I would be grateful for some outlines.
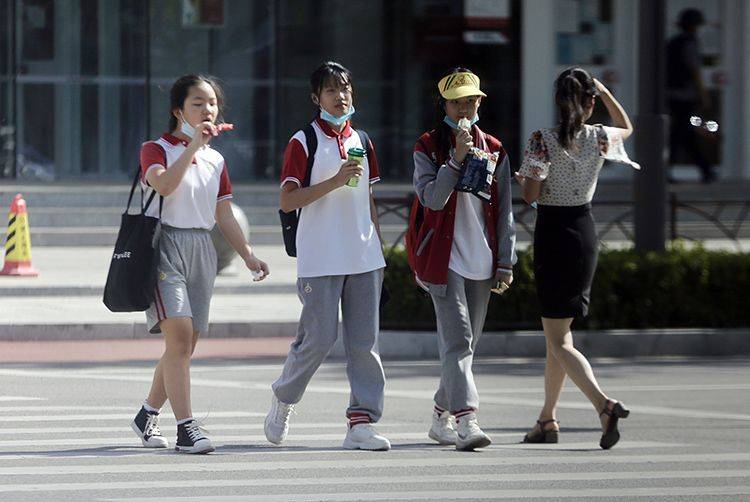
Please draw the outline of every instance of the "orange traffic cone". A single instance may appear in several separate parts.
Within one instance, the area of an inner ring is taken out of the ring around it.
[[[31,266],[31,244],[26,203],[21,194],[17,194],[14,198],[10,209],[9,218],[5,248],[5,260],[3,268],[0,272],[0,275],[13,276],[38,276],[38,271]]]

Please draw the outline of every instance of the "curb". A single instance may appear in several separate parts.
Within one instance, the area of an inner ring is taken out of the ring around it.
[[[626,358],[656,356],[723,356],[750,355],[750,328],[716,329],[691,328],[687,329],[671,329],[576,331],[574,337],[576,347],[589,357],[603,357]],[[145,322],[114,324],[72,324],[0,325],[0,341],[134,340],[158,337],[147,332]],[[536,358],[545,356],[545,340],[541,331],[486,332],[478,342],[476,357],[525,357]],[[435,331],[395,331],[383,330],[380,334],[380,355],[387,359],[438,359],[437,338]],[[297,322],[214,322],[205,338],[295,338]],[[333,358],[343,358],[345,354],[340,336],[330,353]]]
[[[573,334],[576,347],[588,357],[630,358],[656,356],[733,356],[750,354],[750,328],[733,329],[676,329],[577,331]],[[506,357],[545,358],[546,344],[542,331],[513,331],[509,332],[491,332],[483,334],[477,346],[476,357]],[[380,354],[388,359],[439,359],[436,332],[415,332],[381,331],[380,340]],[[343,344],[338,340],[332,352],[332,356],[344,358]]]
[[[162,335],[149,333],[146,324],[142,322],[135,323],[69,324],[62,324],[58,325],[46,324],[0,325],[0,341],[47,341],[152,339]],[[297,321],[293,322],[257,322],[253,323],[239,322],[221,322],[211,323],[209,333],[201,336],[205,338],[265,338],[292,337],[296,336]]]

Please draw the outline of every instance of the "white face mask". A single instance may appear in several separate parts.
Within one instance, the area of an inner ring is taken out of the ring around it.
[[[187,136],[192,139],[195,135],[196,131],[194,127],[189,124],[184,117],[180,110],[181,124],[181,132]]]

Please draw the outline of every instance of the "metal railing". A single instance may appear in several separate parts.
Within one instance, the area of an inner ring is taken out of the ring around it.
[[[704,239],[713,238],[731,241],[738,250],[742,249],[740,239],[750,239],[750,200],[740,199],[705,200],[696,198],[682,198],[673,191],[666,201],[668,208],[668,235],[670,240],[682,239],[695,241]],[[594,202],[594,209],[597,222],[597,236],[600,241],[619,240],[634,242],[633,200],[606,200]],[[376,197],[375,201],[380,221],[389,216],[394,216],[405,225],[403,229],[389,245],[391,249],[402,243],[405,235],[414,194],[400,197]],[[520,198],[514,198],[513,203],[517,233],[526,235],[529,241],[533,238],[535,211]]]

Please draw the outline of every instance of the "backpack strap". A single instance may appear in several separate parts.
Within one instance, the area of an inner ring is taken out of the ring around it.
[[[368,134],[363,130],[361,129],[357,129],[356,131],[360,139],[361,145],[362,143],[362,148],[364,149],[369,161],[369,155],[370,151],[369,146],[370,142]]]
[[[310,185],[311,173],[314,162],[314,158],[317,148],[317,135],[312,124],[310,123],[305,126],[302,130],[305,136],[307,151],[307,165],[305,177],[302,187],[307,187]]]

